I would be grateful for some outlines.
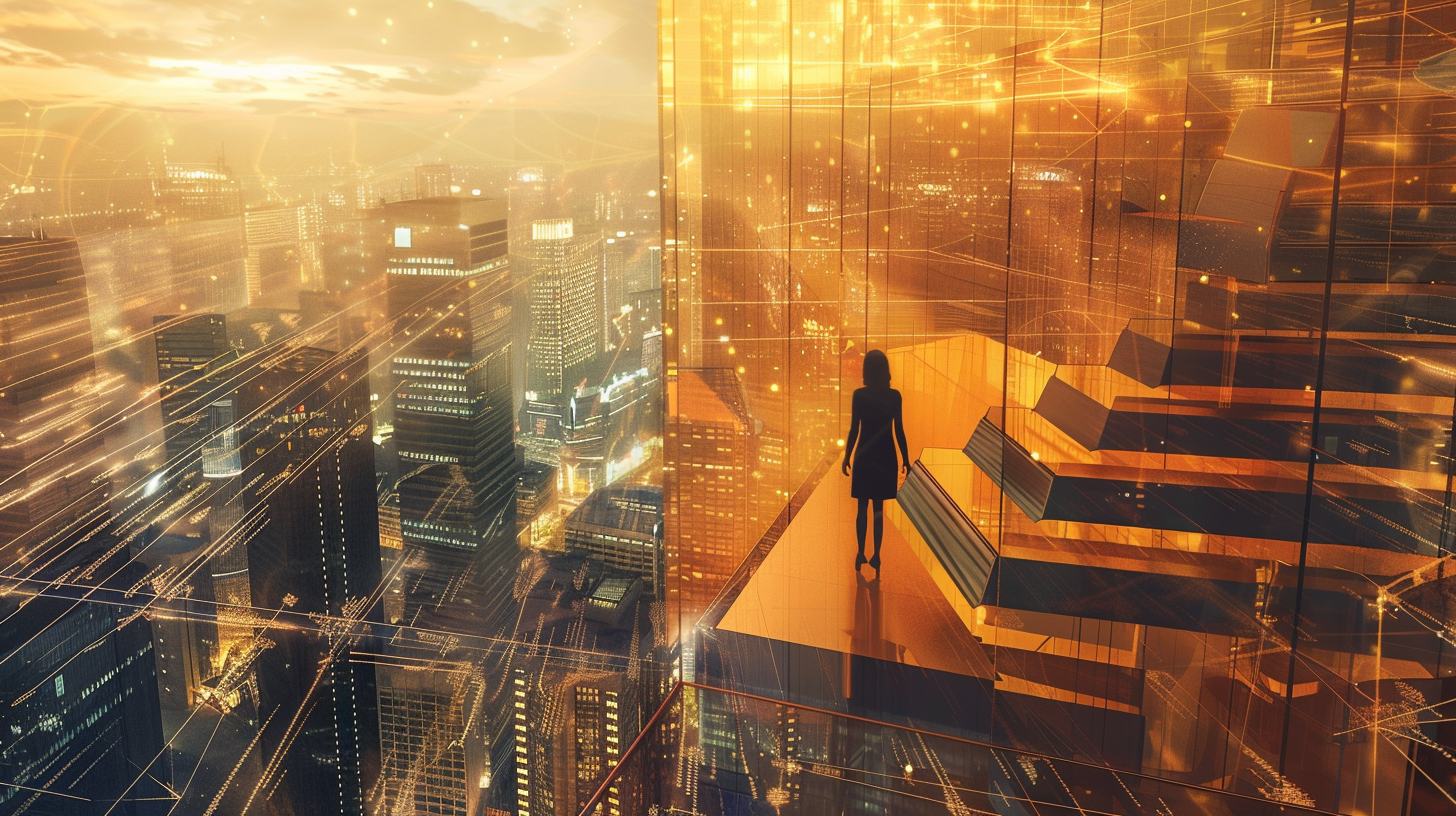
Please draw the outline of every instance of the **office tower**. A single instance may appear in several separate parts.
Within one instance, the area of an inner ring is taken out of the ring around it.
[[[697,370],[680,369],[675,380],[669,378],[664,471],[666,548],[666,596],[669,602],[669,625],[675,632],[693,628],[747,553],[750,503],[749,463],[754,461],[753,421],[748,414],[738,379],[732,371],[719,369]]]
[[[626,283],[628,262],[636,247],[623,231],[604,240],[603,253],[603,322],[602,326],[603,350],[610,351],[625,344],[627,329],[623,322],[624,307],[628,305]]]
[[[37,596],[25,600],[13,595],[0,604],[6,620],[0,628],[0,692],[10,701],[0,719],[6,737],[0,747],[0,770],[8,784],[0,787],[0,813],[53,815],[120,813],[129,816],[160,816],[167,812],[171,776],[162,729],[151,627],[146,620],[117,605],[105,603],[77,604],[70,598]],[[117,594],[140,575],[127,572],[118,574]],[[103,549],[117,542],[103,535],[88,542]],[[72,555],[66,562],[73,568],[88,562]],[[60,577],[52,572],[43,581]]]
[[[560,172],[540,165],[520,168],[512,176],[508,189],[511,252],[518,260],[528,255],[527,248],[531,246],[533,225],[535,221],[550,217],[561,209],[556,188]]]
[[[108,357],[133,356],[137,365],[151,365],[142,352],[145,342],[124,342],[147,333],[155,315],[187,313],[226,313],[246,305],[245,258],[246,250],[242,220],[235,216],[205,221],[182,221],[160,226],[134,227],[77,238],[92,302],[93,343],[109,351]]]
[[[206,586],[206,599],[217,603],[212,629],[196,636],[209,638],[208,667],[196,669],[204,680],[215,676],[252,644],[251,596],[246,543],[240,540],[241,522],[247,503],[236,478],[243,473],[242,436],[239,427],[243,399],[253,399],[252,393],[238,395],[239,383],[248,379],[247,371],[239,369],[237,348],[228,333],[228,319],[222,314],[162,315],[153,319],[159,399],[167,457],[166,468],[173,484],[190,490],[200,478],[213,482],[202,534],[209,546],[205,569],[198,572],[197,582]],[[172,633],[174,644],[166,653],[203,653],[201,645],[178,642],[187,626],[160,627],[159,631]],[[189,682],[186,694],[194,698],[198,689]]]
[[[162,708],[174,711],[185,711],[200,700],[207,680],[215,676],[218,653],[218,627],[210,570],[204,569],[192,570],[193,565],[207,560],[208,537],[199,535],[169,532],[158,536],[146,546],[139,560],[152,569],[173,570],[175,574],[187,576],[186,583],[169,602],[168,614],[155,616],[152,623],[158,689]]]
[[[298,206],[298,251],[301,284],[304,288],[316,290],[325,285],[322,262],[322,245],[324,225],[324,208],[318,201],[309,201]]]
[[[266,619],[258,621],[259,652],[255,662],[263,778],[259,786],[295,814],[363,814],[379,770],[377,702],[373,664],[353,658],[368,621],[378,620],[381,573],[366,354],[357,351],[336,353],[306,346],[266,361],[254,381],[262,385],[268,401],[251,417],[249,446],[266,451],[251,465],[263,478],[257,532],[247,542],[252,603],[256,610],[277,610],[314,625],[272,625]]]
[[[671,394],[666,452],[669,598],[699,581],[674,566],[713,531],[686,476],[699,451],[683,446],[683,432],[726,413],[722,400],[688,398],[694,371],[730,368],[741,377],[748,413],[779,438],[713,475],[732,489],[779,461],[777,532],[763,503],[752,550],[733,553],[704,595],[721,598],[701,625],[707,653],[683,643],[684,675],[888,721],[910,716],[918,728],[966,733],[1038,758],[1008,762],[991,784],[1048,802],[1060,761],[1121,769],[1236,812],[1449,813],[1454,733],[1425,707],[1450,698],[1448,581],[1451,394],[1450,256],[1443,239],[1452,193],[1439,157],[1453,107],[1449,46],[1387,22],[1386,9],[1273,2],[1197,8],[1186,27],[1167,28],[1161,5],[914,4],[850,11],[820,0],[774,6],[671,2],[662,5],[663,113],[665,356]],[[855,570],[857,504],[839,467],[866,351],[886,352],[910,444],[908,476],[885,511],[883,563]],[[858,809],[890,812],[911,784],[968,778],[925,753]],[[1099,797],[1111,810],[1178,810],[1107,777],[1075,786],[1080,807]],[[970,793],[943,806],[955,814],[1003,807]],[[791,759],[781,743],[764,751],[769,780]],[[743,781],[722,775],[710,798]]]
[[[567,403],[558,395],[548,394],[543,395],[533,391],[527,391],[524,396],[520,429],[520,441],[523,447],[526,461],[546,465],[555,468],[559,465],[561,447],[564,439],[563,416]]]
[[[420,199],[451,196],[453,192],[452,187],[451,166],[444,164],[417,165],[414,169],[414,198]]]
[[[104,442],[99,433],[88,433],[102,403],[96,378],[84,272],[75,240],[4,238],[0,240],[0,317],[5,329],[0,334],[0,388],[0,545],[11,558],[36,546],[61,529],[87,522],[103,509],[110,488],[102,475],[107,468]]]
[[[210,220],[236,216],[242,211],[239,183],[232,176],[231,171],[220,155],[215,164],[183,164],[167,163],[155,181],[155,189],[160,208],[167,223]]]
[[[647,367],[651,359],[645,348],[647,335],[655,331],[660,331],[662,310],[662,289],[660,284],[646,289],[630,292],[627,297],[627,312],[620,318],[623,329],[623,352],[630,363],[634,362],[640,366]]]
[[[530,300],[531,327],[527,365],[527,390],[543,395],[561,395],[569,392],[586,373],[585,366],[600,354],[602,346],[602,264],[600,235],[577,235],[571,218],[533,221],[530,248],[531,279]]]
[[[644,463],[654,446],[660,442],[661,415],[660,378],[647,368],[616,374],[600,385],[576,390],[573,395],[563,400],[561,412],[562,447],[558,450],[563,486],[569,493],[582,495],[626,477]]]
[[[405,558],[416,552],[428,566],[406,577],[406,621],[417,608],[451,601],[461,573],[470,569],[503,586],[513,576],[516,557],[514,510],[516,480],[511,375],[509,267],[507,258],[505,204],[499,201],[436,198],[387,204],[384,211],[394,243],[387,260],[389,309],[396,319],[396,348],[393,356],[395,444],[398,449],[400,477],[398,491]]]
[[[646,485],[613,485],[595,490],[567,518],[565,524],[565,548],[567,553],[591,558],[615,570],[640,577],[649,593],[660,598],[665,588],[665,556],[663,545],[662,487]]]
[[[516,499],[518,526],[531,523],[543,512],[554,506],[556,497],[557,470],[552,466],[528,460],[522,463],[518,480]]]
[[[153,321],[158,385],[169,473],[180,477],[201,462],[205,441],[224,427],[213,428],[212,421],[223,409],[212,409],[214,401],[231,400],[231,393],[213,393],[219,384],[214,374],[235,358],[227,337],[226,320],[222,314],[199,314],[190,316],[172,315],[156,316]]]
[[[245,267],[248,304],[259,305],[264,302],[275,305],[290,300],[292,294],[302,285],[303,259],[306,221],[299,207],[287,206],[277,206],[261,209],[248,209],[243,216],[247,248]]]
[[[492,704],[492,696],[500,691],[501,681],[485,670],[476,651],[465,648],[451,648],[437,632],[472,632],[482,622],[453,610],[424,612],[419,629],[402,631],[386,651],[390,656],[379,668],[379,705],[383,798],[378,812],[386,814],[430,813],[451,816],[483,816],[496,768],[492,756],[492,740],[500,741],[500,706]]]
[[[582,570],[580,558],[556,556],[548,559],[543,572],[524,600],[517,637],[534,643],[527,659],[512,668],[509,678],[514,769],[513,803],[519,815],[580,812],[582,805],[595,793],[641,727],[646,678],[642,660],[652,640],[639,579],[610,571]],[[642,803],[628,798],[614,786],[604,813],[617,814],[640,812]],[[580,613],[553,603],[556,597],[567,598]],[[590,650],[578,649],[584,643],[593,644]]]
[[[116,813],[159,813],[155,802],[170,781],[162,738],[151,630],[147,621],[109,601],[141,576],[126,566],[130,548],[110,527],[104,442],[94,427],[98,398],[83,268],[74,240],[0,238],[0,415],[0,537],[13,585],[0,610],[0,692],[9,703],[0,715],[0,775],[9,783],[0,789],[0,813],[100,813],[94,802],[117,802]],[[75,602],[81,593],[96,593],[88,604]]]

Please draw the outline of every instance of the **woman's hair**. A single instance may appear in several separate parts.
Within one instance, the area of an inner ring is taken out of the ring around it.
[[[891,375],[887,357],[881,350],[873,349],[866,354],[863,364],[863,381],[866,387],[889,387],[891,382]]]

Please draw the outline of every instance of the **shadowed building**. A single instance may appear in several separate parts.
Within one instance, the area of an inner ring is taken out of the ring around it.
[[[365,622],[379,619],[380,558],[366,355],[358,351],[337,353],[306,347],[266,364],[255,380],[263,382],[270,400],[251,416],[249,446],[268,451],[249,467],[266,476],[257,489],[259,530],[246,544],[254,609],[277,610],[313,625],[270,625],[258,620],[256,673],[265,788],[277,790],[268,800],[273,812],[290,816],[362,814],[379,771],[377,704],[374,665],[353,658]]]
[[[399,458],[399,501],[404,557],[419,567],[407,567],[405,622],[420,608],[450,601],[465,570],[478,570],[487,583],[510,581],[516,558],[514,507],[516,472],[509,333],[510,305],[505,206],[502,201],[435,198],[391,203],[384,208],[393,243],[386,262],[390,310],[396,317],[396,350],[392,364],[395,443]]]

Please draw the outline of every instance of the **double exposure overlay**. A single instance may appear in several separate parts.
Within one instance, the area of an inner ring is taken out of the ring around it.
[[[0,5],[0,816],[991,816],[1432,816],[1456,810],[1456,3],[1355,0],[571,0],[245,0],[18,0]]]
[[[706,757],[712,729],[727,729],[711,783],[793,812],[1266,813],[1259,801],[1347,814],[1444,813],[1453,810],[1453,739],[1451,436],[1455,387],[1451,156],[1453,12],[1447,4],[1347,2],[831,2],[827,0],[671,0],[660,5],[664,210],[668,603],[687,681],[731,690],[684,701]],[[855,502],[840,466],[866,351],[884,350],[902,399],[912,467],[886,512],[882,565],[855,569]],[[1141,786],[1147,778],[1232,795],[1179,803]],[[685,811],[710,812],[707,769],[673,799]],[[925,741],[916,728],[1023,751],[1012,755]],[[1132,776],[1080,778],[1057,761],[1121,770]],[[736,693],[786,700],[775,715]]]

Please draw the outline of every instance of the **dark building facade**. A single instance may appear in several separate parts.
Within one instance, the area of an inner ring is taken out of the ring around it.
[[[83,268],[76,242],[64,239],[0,239],[0,548],[7,564],[9,589],[0,606],[0,746],[0,814],[149,814],[166,812],[158,806],[170,778],[163,740],[150,624],[122,605],[113,584],[129,584],[141,577],[123,566],[130,548],[111,530],[103,439],[90,431],[98,413],[92,340]]]
[[[663,542],[662,487],[646,485],[614,485],[597,489],[569,515],[565,523],[565,546],[568,553],[589,557],[611,568],[640,577],[651,593],[661,598],[665,580],[665,557]]]
[[[99,434],[77,434],[76,429],[89,426],[100,406],[94,383],[95,369],[84,269],[75,240],[2,238],[0,242],[0,386],[0,549],[31,546],[57,531],[102,510],[106,497],[104,441]]]
[[[227,335],[226,318],[220,314],[198,314],[189,316],[173,315],[159,316],[153,319],[158,384],[169,473],[184,475],[201,461],[204,442],[218,429],[212,426],[223,408],[213,409],[214,401],[227,400],[230,395],[215,394],[217,379],[213,374],[233,358]]]
[[[416,609],[452,599],[462,572],[479,570],[487,585],[509,581],[516,560],[515,511],[516,463],[512,406],[509,279],[505,203],[497,201],[433,198],[388,204],[384,209],[392,244],[386,262],[390,312],[396,319],[396,339],[391,372],[396,446],[399,458],[399,498],[401,533],[406,554],[415,553],[423,566],[406,576],[406,623]]]
[[[263,476],[253,499],[262,524],[247,546],[253,607],[290,616],[295,625],[260,626],[255,638],[260,648],[256,663],[264,788],[278,789],[267,801],[275,814],[362,814],[379,769],[377,701],[373,665],[352,659],[366,621],[379,619],[380,559],[366,356],[361,353],[333,353],[306,346],[264,367],[256,377],[271,399],[252,415],[247,447],[265,452],[249,466]]]
[[[162,729],[151,628],[146,620],[115,604],[101,602],[78,603],[70,597],[36,597],[21,606],[13,595],[0,609],[6,620],[0,631],[0,694],[7,702],[0,716],[0,779],[0,813],[52,816],[102,816],[109,813],[131,816],[160,816],[168,811],[167,788],[171,777]]]

